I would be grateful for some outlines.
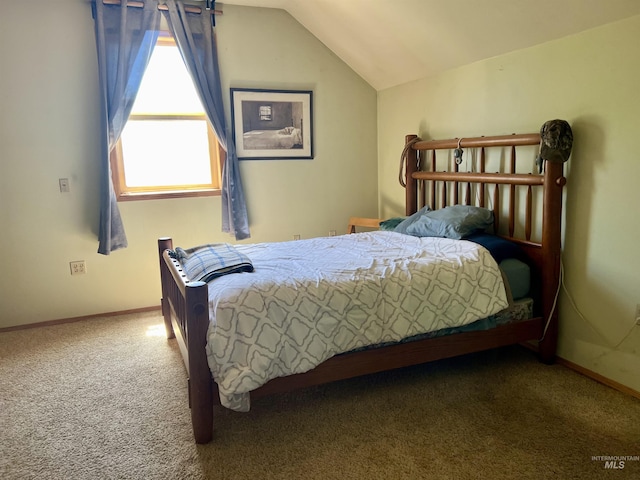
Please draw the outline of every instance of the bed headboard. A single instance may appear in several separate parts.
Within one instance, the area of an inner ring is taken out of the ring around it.
[[[566,183],[562,162],[541,161],[542,174],[536,164],[540,148],[541,137],[539,133],[533,133],[423,141],[415,135],[406,135],[399,182],[406,188],[406,214],[410,215],[427,204],[433,209],[457,204],[474,205],[491,209],[494,213],[494,232],[521,245],[529,257],[533,275],[533,284],[537,285],[538,291],[534,293],[538,306],[536,313],[544,317],[549,333],[540,344],[541,356],[545,357],[545,349],[551,357],[555,353],[557,332],[557,310],[555,306],[560,277],[563,188]]]

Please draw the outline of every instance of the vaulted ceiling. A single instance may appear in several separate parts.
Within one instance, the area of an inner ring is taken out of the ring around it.
[[[227,4],[284,9],[376,89],[380,90],[439,73],[445,70],[546,42],[629,17],[640,14],[640,0],[227,0],[223,2]]]

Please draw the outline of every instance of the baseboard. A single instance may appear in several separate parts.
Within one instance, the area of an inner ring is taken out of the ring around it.
[[[564,366],[597,382],[636,398],[640,399],[640,392],[601,375],[595,372],[568,360],[558,356],[556,356],[556,363]],[[537,346],[531,342],[526,342],[519,344],[522,346],[537,353]]]
[[[593,371],[558,356],[556,360],[557,363],[575,371],[593,380],[636,398],[640,400],[640,392],[601,375]]]
[[[161,311],[161,305],[145,307],[140,308],[89,315],[74,317],[58,319],[47,321],[27,324],[8,327],[0,328],[0,333],[12,331],[43,327],[89,320],[97,318],[117,316],[121,315],[157,311]]]

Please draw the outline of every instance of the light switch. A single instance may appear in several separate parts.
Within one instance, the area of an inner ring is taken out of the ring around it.
[[[63,193],[69,193],[70,191],[69,179],[67,178],[60,178],[59,180],[59,184],[60,192]]]

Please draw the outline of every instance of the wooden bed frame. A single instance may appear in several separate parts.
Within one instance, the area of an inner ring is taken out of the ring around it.
[[[506,226],[507,232],[503,236],[520,244],[527,254],[532,272],[532,295],[534,299],[534,319],[514,322],[491,330],[462,333],[343,354],[331,358],[308,372],[275,379],[251,393],[251,398],[335,381],[523,342],[536,343],[541,361],[550,363],[554,362],[557,339],[557,311],[555,303],[559,286],[561,242],[562,192],[565,182],[562,163],[545,162],[544,174],[516,174],[516,147],[539,145],[540,134],[532,134],[431,141],[422,141],[412,134],[406,137],[404,172],[401,178],[406,184],[406,214],[410,215],[427,203],[434,208],[456,203],[485,205],[486,192],[490,193],[496,221],[495,232]],[[209,322],[208,292],[206,283],[188,281],[179,263],[167,254],[173,247],[171,238],[158,239],[162,292],[161,304],[168,338],[177,338],[187,370],[189,397],[194,435],[196,443],[208,443],[213,437],[213,404],[219,402],[217,387],[211,376],[205,351],[206,335]],[[450,161],[451,171],[444,172],[436,171],[435,151],[457,148],[480,148],[480,166],[473,173],[461,172],[456,162]],[[496,146],[512,153],[504,162],[506,173],[485,173],[485,150]],[[533,217],[542,215],[540,241],[532,241]],[[516,189],[524,188],[526,202],[516,201]],[[535,199],[542,197],[542,208],[534,207]],[[542,195],[534,195],[534,189],[542,189]],[[506,188],[510,193],[506,195],[500,194]],[[509,197],[503,205],[502,196]],[[516,236],[516,230],[525,230]]]

